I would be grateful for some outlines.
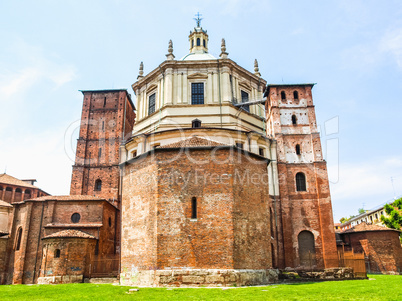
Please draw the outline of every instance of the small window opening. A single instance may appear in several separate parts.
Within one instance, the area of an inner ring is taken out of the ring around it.
[[[264,149],[263,148],[259,148],[259,154],[260,156],[264,156]]]
[[[60,258],[61,253],[60,249],[56,249],[55,251],[54,258]]]
[[[73,215],[72,213],[71,220],[73,223],[77,223],[79,222],[81,217],[79,213],[74,213]]]
[[[103,107],[107,106],[106,105],[106,97],[104,97],[104,100]]]
[[[99,179],[98,178],[95,182],[95,190],[97,191],[101,191],[102,187],[102,181]]]
[[[102,130],[104,130],[104,121],[102,121]]]
[[[292,123],[293,125],[297,125],[297,120],[296,115],[292,115]]]
[[[207,41],[203,40],[203,46],[206,47],[206,42]]]
[[[99,253],[99,241],[96,241],[95,250],[95,255],[98,255]]]
[[[112,225],[112,220],[110,216],[108,219],[108,224],[110,228]]]
[[[196,197],[193,197],[191,201],[191,207],[192,211],[191,218],[193,219],[197,219],[197,201]]]
[[[201,126],[201,120],[197,119],[196,119],[192,121],[192,128],[200,128]]]
[[[20,250],[21,243],[22,237],[22,227],[20,227],[17,232],[17,238],[16,242],[17,240],[16,249],[17,251]]]
[[[155,149],[159,147],[160,145],[160,143],[156,143],[152,145],[152,149]]]
[[[243,143],[240,142],[236,142],[235,146],[236,144],[236,148],[237,147],[241,149],[243,149]]]
[[[197,46],[200,46],[201,45],[200,38],[197,38]]]
[[[300,145],[298,143],[296,146],[296,154],[298,155],[302,154],[301,153]]]
[[[298,100],[299,98],[298,92],[296,91],[294,91],[293,94],[294,100]]]
[[[153,94],[149,96],[148,113],[149,115],[155,112],[155,103],[156,95],[154,92]]]
[[[242,103],[245,103],[249,101],[249,94],[246,92],[242,90],[241,91],[241,95]],[[250,108],[249,105],[243,105],[242,107],[245,111],[250,112]]]
[[[132,156],[134,159],[137,155],[137,151],[136,150],[132,152]]]
[[[281,99],[282,101],[286,101],[286,95],[284,91],[281,91]]]
[[[99,148],[98,157],[99,158],[101,158],[102,152],[102,148]]]
[[[192,40],[191,42],[191,46],[193,49],[194,45],[194,40]]]
[[[299,191],[306,191],[306,179],[304,173],[299,172],[299,173],[296,174],[296,190]]]

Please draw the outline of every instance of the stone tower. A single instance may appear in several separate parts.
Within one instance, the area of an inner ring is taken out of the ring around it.
[[[73,169],[70,192],[71,195],[90,195],[104,198],[118,205],[120,200],[119,187],[120,183],[119,166],[118,166],[120,158],[119,150],[120,144],[130,137],[135,121],[135,108],[130,95],[126,90],[116,89],[118,90],[94,90],[80,91],[84,94],[81,122],[76,154],[76,158]]]
[[[312,97],[312,88],[315,84],[296,84],[294,85],[268,85],[265,95],[267,99],[266,105],[267,123],[267,134],[273,137],[277,142],[277,161],[272,163],[277,165],[279,186],[275,193],[278,198],[275,204],[280,219],[277,228],[279,254],[278,267],[313,266],[318,268],[336,266],[337,258],[331,201],[326,163],[322,155],[320,138],[317,128],[315,112]]]

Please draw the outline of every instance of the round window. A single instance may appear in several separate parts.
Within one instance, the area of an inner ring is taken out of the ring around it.
[[[71,217],[71,221],[74,223],[78,223],[79,222],[81,217],[79,213],[74,213]]]

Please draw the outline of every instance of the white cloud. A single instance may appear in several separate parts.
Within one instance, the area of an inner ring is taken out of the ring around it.
[[[40,81],[47,80],[53,83],[53,89],[57,89],[64,84],[73,80],[77,76],[74,65],[61,63],[55,58],[40,48],[30,45],[19,39],[14,40],[16,41],[10,43],[7,49],[1,52],[10,52],[14,54],[15,61],[11,62],[6,61],[7,56],[3,53],[2,65],[5,65],[0,72],[0,96],[2,100],[14,99],[15,95],[24,93]]]
[[[402,195],[402,175],[400,167],[402,166],[402,157],[394,157],[387,159],[372,158],[369,162],[350,164],[340,164],[339,169],[339,182],[335,184],[331,184],[331,194],[335,219],[336,221],[342,216],[348,216],[356,213],[358,208],[362,208],[365,203],[365,209],[370,209],[391,200],[394,196],[394,190],[396,196]],[[392,176],[395,179],[393,184],[391,180]],[[334,166],[328,166],[329,169]]]
[[[402,28],[397,28],[387,32],[382,38],[380,42],[380,50],[383,52],[391,54],[394,58],[399,68],[402,68]]]

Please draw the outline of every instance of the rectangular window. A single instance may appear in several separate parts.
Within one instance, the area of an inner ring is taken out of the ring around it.
[[[236,142],[235,146],[236,144],[236,148],[237,147],[241,149],[243,149],[243,143],[240,142]]]
[[[191,201],[191,211],[192,211],[191,215],[191,219],[197,219],[197,201],[196,197],[193,197]]]
[[[149,102],[148,111],[148,115],[149,115],[155,112],[155,96],[156,96],[154,92],[153,94],[149,96]]]
[[[192,104],[204,104],[204,84],[202,83],[192,83],[192,87],[191,90],[192,94],[191,96]]]
[[[259,154],[260,156],[264,156],[264,149],[263,148],[259,148]]]
[[[242,90],[241,91],[241,95],[242,103],[248,102],[249,100],[249,94],[246,92]],[[245,105],[241,107],[245,110],[245,111],[250,112],[250,110],[249,105]]]

